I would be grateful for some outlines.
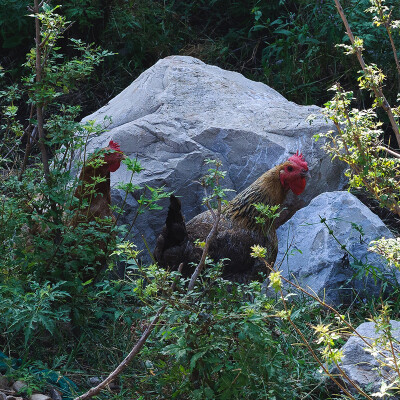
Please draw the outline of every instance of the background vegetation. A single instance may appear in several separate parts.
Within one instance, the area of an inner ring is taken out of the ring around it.
[[[128,263],[128,272],[122,281],[106,270],[93,281],[84,279],[96,259],[96,241],[104,239],[104,232],[95,224],[71,228],[70,221],[78,205],[70,203],[77,182],[70,173],[69,162],[73,149],[83,149],[87,136],[101,133],[98,126],[78,124],[79,119],[102,106],[160,58],[175,54],[189,55],[266,83],[299,104],[325,104],[332,95],[326,90],[339,80],[334,99],[327,104],[327,116],[341,127],[339,144],[333,140],[326,150],[349,163],[353,187],[361,187],[376,181],[380,159],[387,170],[376,199],[395,211],[399,200],[398,163],[380,148],[391,138],[393,148],[397,146],[386,114],[378,108],[380,99],[370,95],[374,74],[364,76],[363,91],[355,85],[360,67],[356,58],[346,56],[335,45],[343,42],[351,47],[333,1],[280,0],[238,1],[219,0],[179,1],[79,0],[55,1],[41,18],[48,54],[42,81],[36,83],[35,48],[35,22],[27,8],[31,1],[4,0],[0,3],[1,71],[0,92],[1,97],[0,282],[0,369],[11,378],[23,379],[29,383],[28,392],[50,384],[57,386],[67,399],[93,384],[86,379],[104,377],[116,366],[146,329],[157,310],[164,309],[158,325],[142,349],[141,353],[108,390],[101,393],[97,398],[120,399],[299,399],[329,399],[336,393],[317,372],[321,365],[309,355],[316,351],[323,362],[338,362],[337,350],[346,336],[335,333],[342,315],[321,305],[315,297],[311,305],[303,299],[288,306],[284,297],[266,298],[257,282],[247,286],[233,285],[220,278],[221,266],[210,263],[190,294],[185,291],[186,282],[155,266],[141,266],[134,244],[117,240],[108,255],[109,266],[122,261]],[[346,0],[341,3],[354,32],[363,38],[363,55],[369,65],[378,64],[386,78],[375,87],[384,88],[389,103],[396,103],[400,77],[392,63],[392,49],[382,26],[373,29],[371,16],[363,11],[371,4],[366,0]],[[400,304],[394,291],[390,310],[376,298],[362,307],[343,309],[354,324],[378,313],[381,326],[386,326],[390,315],[398,315]],[[47,138],[28,151],[30,134],[39,123],[33,110],[42,110]],[[375,243],[377,251],[396,265],[399,261],[398,243]],[[157,191],[143,203],[148,212],[164,194]],[[49,170],[43,174],[43,154],[40,143],[44,144],[50,156]],[[364,116],[349,110],[350,104],[372,110]],[[276,290],[280,289],[279,273],[273,272],[271,279]],[[141,173],[140,164],[127,165],[133,173]],[[51,157],[63,157],[61,163],[51,163]],[[400,10],[395,7],[391,15],[395,21]],[[400,38],[397,32],[393,37],[396,47]],[[262,248],[254,254],[262,259]],[[395,1],[386,1],[387,6],[397,5]]]
[[[60,43],[66,56],[74,56],[74,50],[68,46],[68,37],[85,40],[117,54],[103,63],[77,93],[65,99],[71,103],[82,105],[82,115],[86,115],[100,107],[131,83],[140,73],[155,63],[158,59],[175,54],[194,56],[206,62],[243,73],[247,77],[266,83],[291,100],[301,104],[323,104],[330,98],[327,89],[339,79],[344,86],[353,82],[359,67],[356,61],[344,56],[342,50],[335,47],[338,43],[350,41],[344,34],[343,25],[332,0],[284,0],[258,1],[236,0],[189,1],[81,0],[70,1],[52,1],[62,6],[62,14],[73,23]],[[0,35],[2,51],[1,65],[12,72],[13,79],[21,76],[21,66],[31,45],[34,29],[27,11],[28,0],[3,0],[0,5]],[[344,0],[342,6],[356,34],[363,37],[369,62],[381,65],[388,78],[387,82],[391,89],[398,85],[398,79],[390,63],[392,55],[390,45],[385,39],[384,29],[372,29],[371,17],[363,11],[369,6],[369,0]],[[369,101],[358,94],[358,101]],[[391,0],[386,5],[397,3]],[[400,12],[396,7],[393,14]]]

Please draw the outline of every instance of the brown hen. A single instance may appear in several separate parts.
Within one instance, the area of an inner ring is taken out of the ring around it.
[[[83,236],[82,241],[87,242],[91,241],[96,254],[94,261],[95,265],[100,266],[100,269],[106,265],[106,259],[110,242],[114,240],[115,236],[111,231],[116,221],[111,209],[111,200],[110,173],[116,171],[120,166],[121,161],[126,157],[117,143],[111,140],[107,147],[98,150],[90,156],[80,173],[78,186],[73,196],[78,199],[79,203],[78,208],[74,208],[74,213],[70,225],[75,228],[80,227],[84,228],[82,232]],[[82,271],[82,278],[84,282],[97,276],[98,267],[89,265],[86,272]],[[96,234],[85,234],[86,226],[88,230],[95,229]],[[97,223],[92,227],[90,225],[94,223]]]

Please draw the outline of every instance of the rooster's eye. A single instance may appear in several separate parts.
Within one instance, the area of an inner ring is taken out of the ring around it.
[[[292,166],[288,166],[288,171],[291,172],[293,171],[293,167]]]

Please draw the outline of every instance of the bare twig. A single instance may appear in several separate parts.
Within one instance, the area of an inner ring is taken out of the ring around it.
[[[377,98],[381,99],[381,106],[386,112],[388,116],[398,144],[400,147],[400,134],[398,125],[395,120],[395,118],[390,105],[384,95],[381,87],[373,87],[372,89],[376,97]],[[336,7],[345,26],[347,34],[353,46],[356,40],[355,39],[341,5],[339,0],[334,0]],[[361,49],[356,48],[356,54],[360,64],[363,71],[366,72],[366,66],[363,58]]]
[[[205,243],[203,250],[201,259],[194,272],[189,283],[188,287],[188,291],[191,291],[194,287],[196,281],[199,275],[203,269],[205,265],[206,256],[207,256],[210,245],[214,239],[215,235],[216,235],[221,214],[221,201],[219,198],[217,212],[213,214],[214,222],[212,228],[207,237]]]
[[[25,128],[25,133],[27,137],[26,140],[27,140],[26,145],[23,162],[22,166],[18,175],[18,179],[20,182],[25,171],[29,156],[31,151],[33,139],[36,134],[37,130],[37,126],[33,126],[33,131],[31,132],[32,125],[31,121],[33,116],[34,111],[34,107],[32,104],[30,110],[29,123],[26,129]]]
[[[83,400],[95,396],[121,373],[129,364],[140,351],[146,342],[151,333],[157,324],[160,317],[165,310],[168,304],[166,300],[163,306],[158,310],[152,321],[130,352],[112,373],[96,387],[92,388],[84,394],[74,399],[75,400]],[[209,204],[207,203],[214,221],[212,228],[206,239],[206,240],[201,259],[192,276],[188,288],[187,293],[189,293],[193,288],[198,277],[205,265],[205,261],[209,247],[216,234],[221,214],[221,209],[222,203],[221,198],[218,198],[218,204],[217,211],[212,210]],[[171,285],[171,292],[175,290],[176,284],[179,278],[178,276]],[[184,263],[181,263],[178,268],[178,272],[181,273]]]
[[[384,25],[388,35],[391,45],[397,69],[399,75],[400,77],[400,66],[395,45],[393,39],[391,31],[391,23],[390,25],[393,10],[390,11],[386,21],[383,14],[382,6],[379,9],[379,14],[382,21],[385,20]]]
[[[381,145],[382,146],[377,146],[377,149],[382,150],[393,156],[397,158],[400,158],[400,154],[386,147]]]
[[[377,191],[378,185],[375,183],[371,183],[367,178],[362,178],[363,183],[368,191],[380,202],[381,198],[380,197],[382,193],[379,191]],[[362,167],[351,157],[346,160],[350,167],[357,175],[361,175]],[[395,201],[388,199],[386,206],[393,212],[400,216],[400,205]],[[397,152],[390,149],[384,145],[381,144],[374,147],[374,149],[379,150],[385,151],[393,157],[400,158],[400,154]],[[353,125],[345,104],[343,104],[344,113],[350,127]],[[358,149],[360,154],[365,155],[365,151],[360,144],[359,140],[353,135],[354,139],[357,143]],[[334,123],[340,136],[343,137],[343,132],[340,125],[336,120]],[[348,156],[351,154],[345,140],[344,139],[343,145]],[[338,90],[343,96],[343,90],[338,83]],[[344,98],[342,96],[341,100],[344,102]],[[336,140],[333,137],[332,140]]]
[[[311,293],[303,288],[298,284],[295,283],[281,275],[282,280],[296,289],[300,291],[307,296],[311,298],[317,302],[322,306],[330,311],[335,314],[338,320],[342,321],[353,335],[361,339],[367,347],[372,348],[372,344],[367,341],[365,337],[360,334],[350,323],[346,321],[338,311],[333,307],[328,304],[324,301],[320,299],[318,295]],[[276,269],[264,260],[265,265],[273,272],[276,272]],[[377,352],[383,357],[386,356],[381,352]],[[281,296],[283,293],[281,290]],[[285,305],[285,300],[284,303]]]
[[[330,373],[327,367],[319,358],[311,346],[306,338],[290,317],[290,313],[282,289],[279,290],[282,301],[289,323],[300,337],[302,341],[314,359],[329,378],[351,399],[355,400],[354,396],[347,390],[343,384]],[[370,347],[372,346],[346,321],[342,319],[340,314],[332,307],[327,304],[316,295],[314,295],[307,291],[297,284],[281,276],[282,280],[291,285],[316,301],[323,306],[334,312],[346,325]],[[336,363],[335,364],[342,375],[360,394],[364,395],[367,399],[372,400],[372,398],[359,387]],[[265,265],[273,272],[277,272],[275,268],[264,260]]]
[[[92,388],[87,392],[80,396],[75,398],[74,400],[81,400],[90,398],[96,395],[104,388],[108,385],[127,367],[132,360],[140,351],[155,327],[161,315],[164,311],[168,303],[165,303],[159,310],[156,314],[151,323],[147,328],[135,345],[131,351],[126,357],[110,375],[98,385]]]
[[[319,358],[315,353],[308,341],[300,330],[295,324],[290,317],[288,311],[286,302],[284,298],[282,290],[280,292],[284,307],[286,312],[287,312],[288,318],[289,323],[300,337],[303,342],[314,359],[319,365],[326,375],[330,377],[335,384],[349,397],[354,400],[354,397],[346,389],[333,375],[329,373],[329,371],[325,365]]]
[[[48,153],[45,142],[44,122],[43,111],[43,105],[39,104],[36,104],[37,118],[37,126],[39,134],[39,140],[38,142],[41,153],[43,166],[43,170],[46,181],[48,182],[50,178],[49,161]],[[35,16],[36,52],[36,82],[40,83],[42,79],[42,74],[41,57],[42,49],[40,45],[40,22],[38,16]],[[40,6],[38,0],[34,0],[34,13],[38,14]]]
[[[82,395],[75,398],[74,400],[82,400],[90,398],[96,395],[104,388],[112,382],[129,364],[140,351],[146,342],[151,333],[155,328],[160,317],[166,308],[168,303],[166,302],[157,312],[155,316],[150,324],[146,329],[131,351],[112,373],[110,373],[108,377],[95,387],[92,388],[87,392]],[[178,278],[174,280],[171,286],[171,291],[174,291],[175,289]],[[183,267],[183,263],[181,263],[178,268],[178,272],[181,272]]]

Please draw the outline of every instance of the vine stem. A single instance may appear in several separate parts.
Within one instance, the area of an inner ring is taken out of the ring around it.
[[[400,66],[395,45],[392,36],[390,22],[391,22],[392,10],[389,13],[386,20],[385,20],[382,7],[382,3],[383,2],[379,1],[378,6],[379,11],[379,15],[382,21],[384,21],[384,25],[388,35],[391,45],[397,69],[397,70],[400,77]]]

